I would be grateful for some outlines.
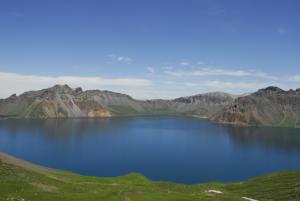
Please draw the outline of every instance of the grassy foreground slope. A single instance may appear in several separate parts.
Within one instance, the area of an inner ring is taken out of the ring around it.
[[[273,174],[249,180],[244,182],[231,184],[217,184],[185,185],[163,182],[155,182],[151,181],[139,174],[130,174],[122,177],[102,178],[83,176],[64,171],[49,169],[26,162],[4,154],[0,153],[0,200],[21,201],[46,201],[51,200],[56,201],[79,200],[94,201],[92,200],[103,201],[184,201],[193,201],[200,200],[204,201],[215,200],[225,201],[246,200],[245,197],[257,200],[272,200],[293,201],[300,200],[300,171],[290,171]],[[215,192],[209,192],[210,190],[221,191],[221,195]]]

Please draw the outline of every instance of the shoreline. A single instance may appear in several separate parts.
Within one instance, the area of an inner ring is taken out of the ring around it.
[[[132,201],[151,200],[168,201],[173,200],[177,200],[200,201],[198,200],[212,201],[216,200],[223,201],[239,201],[243,200],[260,201],[268,200],[279,201],[283,200],[288,201],[298,200],[296,198],[300,197],[299,185],[300,175],[300,170],[296,171],[285,171],[273,173],[263,176],[253,178],[242,182],[230,183],[215,183],[193,184],[189,185],[162,181],[152,181],[140,174],[131,173],[123,176],[106,178],[89,176],[85,176],[62,170],[58,170],[36,165],[1,152],[0,153],[0,199],[7,200],[37,201],[44,200],[52,201],[61,200],[82,200],[86,201],[95,200],[128,200]]]

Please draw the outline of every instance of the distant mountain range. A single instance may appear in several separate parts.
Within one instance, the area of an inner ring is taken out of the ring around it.
[[[265,126],[300,127],[300,89],[296,90],[285,91],[276,87],[269,87],[258,91],[250,95],[238,96],[219,92],[202,94],[186,97],[182,97],[171,100],[137,100],[127,95],[108,91],[92,90],[83,91],[81,88],[72,89],[67,85],[56,85],[50,88],[37,91],[32,91],[26,92],[18,96],[14,94],[6,99],[0,99],[0,118],[7,118],[45,119],[47,118],[104,117],[127,115],[160,114],[165,114],[194,116],[202,118],[207,118],[214,121],[222,123],[234,124],[244,126]]]

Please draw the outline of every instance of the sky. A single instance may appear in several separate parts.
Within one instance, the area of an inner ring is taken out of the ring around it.
[[[294,0],[50,0],[0,0],[0,98],[5,98],[14,93],[20,94],[25,91],[42,89],[57,84],[67,84],[75,88],[109,90],[128,94],[139,99],[174,98],[202,93],[220,91],[235,94],[249,93],[268,86],[276,86],[286,89],[300,88],[300,0]]]

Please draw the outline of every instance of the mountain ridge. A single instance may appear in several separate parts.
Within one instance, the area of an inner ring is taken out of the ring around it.
[[[300,89],[286,91],[274,86],[267,87],[250,94],[246,94],[238,96],[221,92],[213,92],[189,96],[166,100],[162,99],[142,100],[135,99],[129,95],[105,90],[83,90],[79,87],[74,89],[66,85],[56,85],[46,89],[24,92],[18,96],[14,94],[5,99],[0,99],[0,118],[15,118],[36,119],[59,118],[67,118],[86,117],[88,118],[101,117],[154,114],[181,115],[205,118],[218,123],[242,126],[267,126],[290,127],[300,127]]]
[[[67,85],[56,85],[46,89],[24,92],[18,96],[15,94],[5,99],[0,99],[0,116],[10,118],[51,118],[74,117],[104,117],[123,115],[152,114],[170,114],[193,115],[209,117],[218,112],[226,105],[234,100],[233,95],[222,93],[210,93],[168,100],[159,99],[147,100],[137,100],[128,95],[116,92],[96,90],[88,90],[84,91],[80,87],[73,89]]]

